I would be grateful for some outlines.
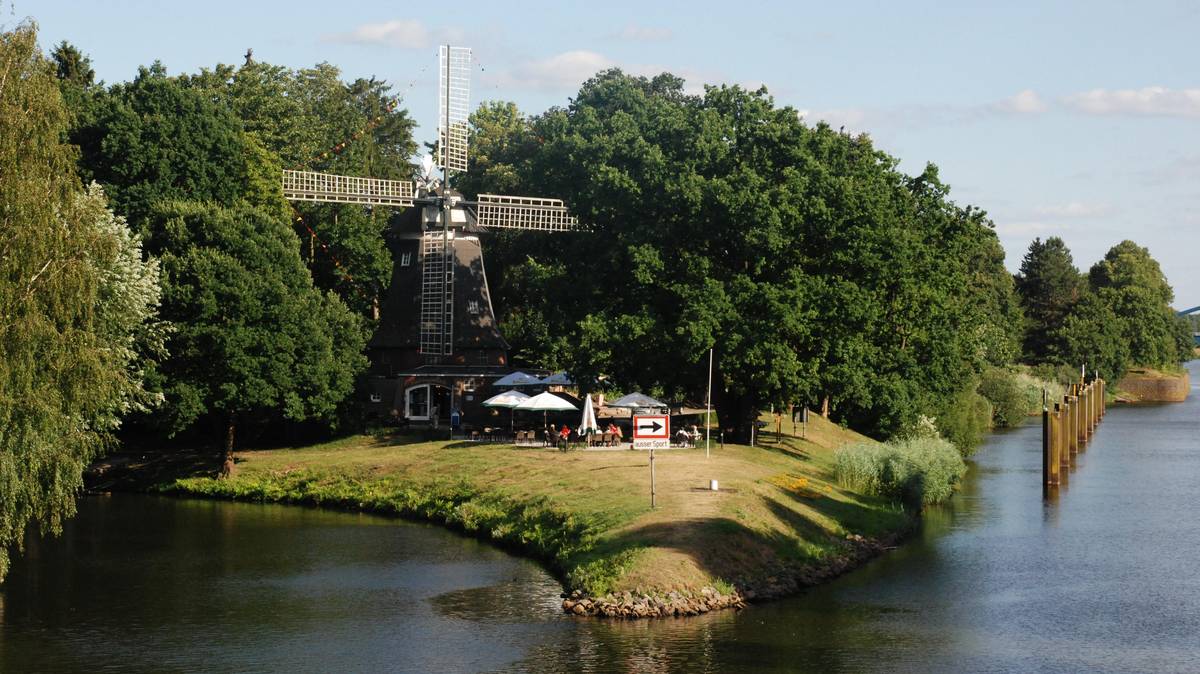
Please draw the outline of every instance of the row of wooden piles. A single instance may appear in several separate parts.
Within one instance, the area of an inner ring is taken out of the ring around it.
[[[1054,402],[1052,408],[1049,399],[1045,399],[1043,410],[1043,494],[1048,497],[1054,488],[1064,483],[1069,471],[1074,465],[1077,455],[1083,451],[1106,412],[1105,390],[1107,382],[1098,378],[1086,383],[1074,384],[1060,402]]]

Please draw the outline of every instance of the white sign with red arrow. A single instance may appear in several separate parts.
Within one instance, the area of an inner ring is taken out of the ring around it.
[[[668,415],[633,415],[633,449],[668,449],[670,445],[670,423]]]

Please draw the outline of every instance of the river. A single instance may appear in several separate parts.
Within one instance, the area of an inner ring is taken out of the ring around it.
[[[557,583],[535,564],[434,527],[370,516],[303,508],[122,495],[86,497],[60,539],[32,539],[0,592],[0,672],[99,671],[700,672],[765,671],[866,672],[986,671],[991,672],[1200,672],[1200,397],[1179,404],[1113,408],[1055,500],[1042,501],[1040,482],[1040,427],[1036,424],[993,435],[977,455],[961,492],[947,506],[930,510],[916,539],[847,576],[794,598],[696,618],[634,622],[580,620],[560,615]],[[1200,381],[1200,368],[1191,364],[1192,382]]]

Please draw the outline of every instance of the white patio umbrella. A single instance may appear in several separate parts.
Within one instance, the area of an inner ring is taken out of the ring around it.
[[[583,414],[581,423],[577,431],[580,436],[593,433],[599,433],[599,428],[596,419],[590,394],[585,396]]]
[[[668,408],[668,405],[641,393],[631,393],[607,404],[607,406],[612,407],[638,409],[644,408],[659,409]]]
[[[537,377],[520,371],[516,371],[505,376],[492,383],[492,386],[497,387],[526,386],[537,385],[541,384],[541,380]]]
[[[544,423],[545,423],[548,411],[569,411],[578,409],[575,405],[549,392],[543,392],[524,401],[518,404],[514,409],[533,411],[544,411]]]
[[[530,396],[522,392],[515,390],[511,390],[498,394],[480,403],[486,407],[514,408],[522,402],[530,398]]]
[[[513,410],[522,402],[531,398],[527,394],[514,390],[510,390],[494,396],[482,402],[481,405],[485,407],[510,408],[510,432],[515,428],[514,414]]]

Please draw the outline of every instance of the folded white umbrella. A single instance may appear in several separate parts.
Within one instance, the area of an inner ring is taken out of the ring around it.
[[[599,428],[596,419],[590,394],[585,396],[583,414],[580,426],[577,431],[581,436],[590,433],[599,433]]]

